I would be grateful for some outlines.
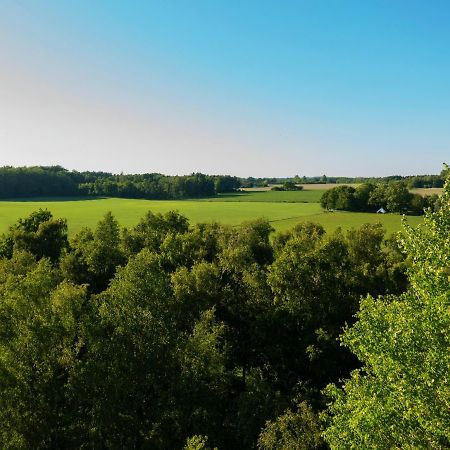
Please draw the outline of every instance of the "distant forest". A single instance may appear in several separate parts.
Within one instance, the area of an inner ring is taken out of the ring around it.
[[[395,175],[383,177],[327,177],[326,175],[310,177],[305,176],[301,177],[297,175],[290,178],[255,178],[251,177],[245,178],[241,178],[241,187],[253,187],[266,186],[274,184],[283,184],[286,182],[293,182],[297,184],[346,184],[375,183],[388,183],[398,181],[402,181],[406,183],[409,188],[443,188],[445,181],[445,174],[443,170],[439,175],[413,175],[405,176]]]
[[[0,167],[0,198],[20,198],[44,196],[98,196],[155,199],[180,199],[212,196],[218,193],[231,192],[240,186],[240,181],[237,177],[225,176],[213,176],[197,173],[185,176],[168,176],[156,173],[128,175],[121,174],[117,175],[105,172],[85,172],[69,171],[60,166],[39,166],[35,167]]]
[[[226,175],[207,175],[200,173],[195,173],[183,176],[170,176],[157,173],[131,174],[115,174],[104,172],[87,172],[70,171],[60,166],[10,167],[0,167],[0,198],[18,198],[52,196],[98,196],[153,199],[177,199],[207,197],[222,193],[231,192],[241,187],[254,187],[291,182],[299,184],[338,183],[373,183],[397,181],[404,181],[409,188],[432,187],[442,187],[444,183],[444,174],[437,175],[395,176],[379,178],[370,178],[328,177],[324,175],[320,177],[301,177],[297,176],[290,178],[242,178]]]

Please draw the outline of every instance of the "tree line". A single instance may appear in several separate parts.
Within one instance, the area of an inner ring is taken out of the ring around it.
[[[394,212],[412,214],[422,214],[425,208],[439,209],[440,200],[437,194],[433,194],[425,197],[410,192],[407,185],[404,181],[392,181],[389,183],[365,183],[356,187],[344,185],[338,186],[328,190],[323,193],[320,202],[323,208],[330,210],[339,210],[354,211],[375,212],[382,208],[387,211]]]
[[[168,176],[156,173],[131,175],[116,175],[104,172],[85,172],[69,171],[59,166],[39,167],[0,167],[0,198],[6,199],[45,196],[100,196],[153,199],[180,199],[212,196],[219,193],[231,192],[240,186],[239,178],[226,175],[206,175],[199,173],[183,176]]]
[[[409,188],[426,187],[443,187],[445,175],[444,171],[439,175],[428,175],[407,177],[395,176],[380,178],[366,178],[328,177],[324,175],[320,177],[301,177],[297,176],[290,178],[242,178],[226,175],[207,175],[198,173],[182,176],[169,176],[156,173],[134,174],[115,174],[98,171],[90,171],[80,172],[67,170],[60,166],[13,167],[7,166],[0,168],[0,199],[36,197],[99,196],[153,199],[180,199],[212,196],[221,193],[233,192],[241,187],[258,187],[273,184],[288,186],[287,190],[297,189],[299,184],[334,183],[367,183],[371,184],[386,183],[393,181],[403,181]]]
[[[303,176],[295,175],[294,177],[282,178],[258,178],[250,177],[241,179],[242,187],[258,187],[267,186],[273,184],[282,184],[286,182],[291,182],[297,184],[356,184],[369,183],[373,184],[382,183],[389,183],[393,181],[403,181],[409,189],[420,188],[442,188],[446,178],[445,168],[440,174],[430,175],[415,175],[407,176],[395,175],[383,177],[340,177],[321,175],[323,176]]]

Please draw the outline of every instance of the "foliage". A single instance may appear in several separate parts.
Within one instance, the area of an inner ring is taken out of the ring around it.
[[[52,214],[47,210],[39,210],[34,212],[27,218],[19,220],[16,225],[10,227],[9,232],[0,238],[0,254],[7,257],[11,257],[14,249],[19,250],[27,251],[33,254],[39,259],[47,257],[53,261],[57,261],[61,253],[68,247],[67,224],[65,220],[61,219],[54,219]]]
[[[305,402],[302,402],[297,405],[297,410],[294,412],[289,409],[274,421],[268,421],[261,433],[258,440],[258,448],[261,450],[311,450],[323,448],[323,442],[321,436],[321,430],[317,416],[309,405]]]
[[[299,185],[292,181],[285,181],[282,186],[274,186],[270,189],[273,191],[299,191],[303,190],[303,186]]]
[[[210,176],[199,173],[183,176],[165,176],[157,173],[133,175],[115,175],[103,172],[83,172],[69,171],[59,166],[19,167],[20,168],[7,167],[0,167],[0,198],[16,198],[46,196],[68,196],[85,195],[132,198],[165,199],[174,199],[203,197],[225,192],[232,192],[240,186],[239,178],[219,175]]]
[[[196,435],[195,435],[190,438],[187,439],[186,444],[183,450],[209,450],[210,448],[207,443],[208,443],[208,438],[204,436]],[[212,449],[217,450],[217,448]]]
[[[346,330],[342,339],[345,346],[352,350],[363,364],[362,369],[354,371],[341,388],[332,385],[326,390],[333,400],[329,407],[329,421],[325,436],[332,449],[359,449],[363,448],[380,449],[396,448],[415,449],[441,449],[450,447],[450,415],[448,405],[450,394],[449,368],[450,290],[450,181],[447,181],[441,201],[441,209],[436,212],[428,211],[424,220],[424,224],[416,229],[406,227],[402,245],[411,263],[408,273],[409,289],[399,297],[389,296],[378,299],[368,296],[362,303],[356,324]]]
[[[321,198],[320,202],[323,208],[332,210],[361,211],[375,212],[382,207],[388,211],[418,214],[422,214],[424,207],[433,205],[436,198],[425,199],[421,196],[417,194],[412,194],[404,181],[392,181],[388,183],[364,183],[355,188],[351,186],[344,185],[335,187],[324,192]]]
[[[324,404],[320,393],[324,386],[347,376],[359,363],[348,350],[338,347],[336,338],[358,309],[360,296],[399,293],[404,287],[405,258],[393,242],[383,246],[384,233],[380,225],[367,225],[353,232],[328,234],[319,224],[300,224],[289,232],[272,237],[273,229],[268,220],[258,219],[235,227],[214,223],[190,225],[187,218],[176,212],[146,214],[136,226],[122,230],[112,213],[107,213],[94,229],[85,228],[68,240],[64,221],[56,221],[60,233],[49,233],[55,221],[49,211],[38,211],[18,221],[4,238],[0,269],[0,447],[7,449],[81,448],[179,449],[186,448],[254,449],[259,445],[293,445],[301,432],[310,449],[319,446],[317,414]],[[293,403],[299,406],[295,411],[287,410]]]

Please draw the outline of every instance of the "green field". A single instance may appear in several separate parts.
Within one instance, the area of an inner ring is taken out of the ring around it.
[[[340,227],[345,230],[368,222],[372,223],[381,222],[389,233],[399,230],[401,226],[401,216],[392,214],[379,215],[366,213],[334,212],[324,212],[318,203],[306,201],[300,194],[307,194],[307,190],[298,192],[256,192],[248,194],[229,195],[211,199],[176,201],[160,201],[112,198],[63,200],[59,199],[49,199],[14,201],[0,201],[0,232],[7,231],[8,227],[21,218],[40,208],[48,209],[57,217],[67,218],[70,234],[76,233],[84,226],[93,227],[107,211],[111,211],[122,226],[133,226],[149,210],[163,213],[174,209],[189,218],[192,223],[215,221],[238,226],[241,222],[262,217],[266,217],[277,231],[285,231],[301,221],[312,221],[322,224],[328,232]],[[420,223],[421,217],[409,217],[408,222],[413,225]]]
[[[228,194],[220,194],[216,197],[201,200],[203,201],[224,202],[224,201],[231,202],[269,202],[304,203],[318,203],[322,195],[325,190],[320,190],[316,189],[314,190],[290,191],[245,191]]]

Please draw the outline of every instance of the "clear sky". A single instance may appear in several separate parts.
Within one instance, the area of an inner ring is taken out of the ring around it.
[[[372,175],[439,173],[443,161],[450,162],[450,1],[431,0],[312,0],[308,1],[198,0],[0,0],[0,165],[60,164],[70,169],[183,174],[192,172],[225,173],[241,176]]]

